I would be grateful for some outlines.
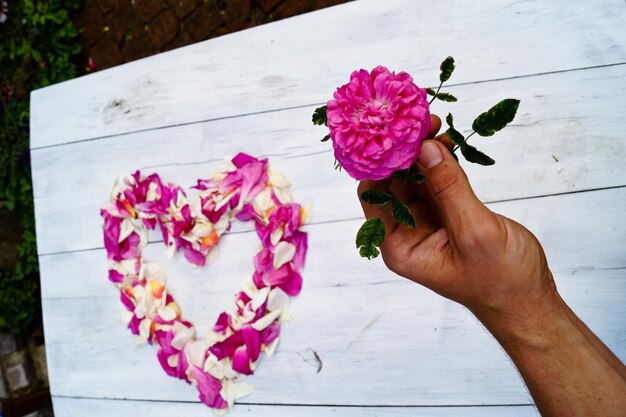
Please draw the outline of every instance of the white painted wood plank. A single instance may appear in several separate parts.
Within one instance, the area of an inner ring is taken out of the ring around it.
[[[246,416],[265,417],[323,417],[327,416],[356,417],[396,416],[429,417],[533,417],[539,415],[534,406],[457,407],[324,407],[310,406],[303,407],[293,406],[270,406],[241,404],[236,406],[229,412],[228,417]],[[57,417],[83,417],[87,415],[91,417],[148,417],[174,415],[183,415],[187,417],[205,417],[211,414],[202,404],[188,403],[126,401],[91,399],[80,399],[57,397],[52,397]]]
[[[559,273],[576,273],[595,269],[626,268],[626,235],[624,228],[626,221],[626,188],[616,189],[490,204],[491,209],[524,224],[535,233],[544,247],[552,270]],[[310,225],[304,227],[309,234],[309,248],[305,277],[305,288],[347,287],[376,284],[393,280],[395,275],[387,270],[380,260],[368,262],[358,256],[353,241],[362,219],[342,222]],[[216,292],[234,292],[241,280],[252,272],[252,256],[258,249],[258,240],[254,232],[226,234],[220,242],[220,261],[203,269],[189,265],[181,255],[165,264],[175,295],[191,302],[197,294],[210,294]],[[106,278],[107,263],[104,249],[40,256],[42,298],[115,297],[112,285]],[[144,252],[147,259],[160,262],[164,257],[164,246],[159,242],[148,245]],[[230,306],[229,298],[222,308]]]
[[[34,148],[125,132],[322,102],[328,99],[334,87],[346,81],[347,75],[356,68],[371,68],[379,64],[411,72],[420,84],[435,84],[438,63],[448,54],[457,58],[459,69],[452,80],[456,83],[517,76],[551,71],[626,62],[626,11],[621,0],[571,0],[565,8],[563,1],[522,2],[480,1],[468,6],[464,0],[421,1],[403,0],[385,1],[363,0],[296,17],[179,49],[36,91],[32,95],[31,142]]]
[[[294,303],[292,311],[297,320],[285,324],[277,354],[271,359],[264,358],[255,375],[245,379],[259,389],[245,400],[252,403],[378,405],[469,405],[529,403],[530,398],[513,365],[496,342],[465,309],[409,281],[397,279],[380,285],[326,288],[306,288]],[[52,393],[56,395],[102,398],[197,401],[196,389],[166,375],[160,367],[153,346],[137,347],[132,344],[130,335],[118,318],[120,302],[114,297],[87,297],[68,299],[43,299],[46,345]],[[590,271],[576,274],[556,274],[557,284],[570,305],[622,360],[626,359],[624,299],[626,292],[623,269]],[[207,294],[196,301],[196,305],[182,304],[183,311],[192,311],[192,319],[214,315],[213,301],[230,300],[232,291]],[[312,348],[324,362],[321,372],[317,373],[317,365],[304,361],[313,359]]]
[[[529,402],[528,395],[506,355],[470,314],[461,307],[387,271],[380,260],[368,263],[357,257],[352,242],[359,220],[309,226],[311,245],[304,274],[305,288],[293,305],[294,322],[287,323],[277,357],[264,361],[250,381],[259,385],[259,391],[246,400],[252,402],[307,404],[350,404],[357,405],[500,404]],[[195,390],[165,375],[157,363],[154,350],[132,346],[130,335],[118,319],[120,308],[113,285],[107,284],[103,250],[42,256],[43,305],[51,388],[54,395],[193,401],[196,397]],[[623,300],[626,295],[626,240],[624,235],[626,188],[492,204],[492,208],[528,225],[543,243],[562,295],[577,313],[621,358],[626,359],[626,315]],[[239,280],[251,269],[244,253],[253,253],[256,242],[249,232],[225,237],[223,261],[205,271],[174,263],[168,265],[171,289],[185,313],[200,329],[207,328],[222,309],[230,307]],[[318,352],[325,364],[321,373],[298,355],[310,355],[309,347]],[[160,245],[152,245],[147,255],[158,257]]]
[[[321,222],[360,217],[361,213],[355,195],[356,183],[345,174],[332,170],[333,157],[330,144],[318,142],[324,131],[310,124],[311,107],[131,134],[89,142],[32,151],[32,155],[38,246],[39,254],[102,247],[98,209],[105,202],[115,175],[141,168],[146,174],[154,170],[166,180],[189,186],[199,177],[207,177],[229,155],[242,151],[258,156],[269,156],[271,165],[292,179],[296,201],[314,203],[314,221]],[[611,67],[456,87],[454,91],[460,98],[460,102],[452,105],[436,104],[432,110],[442,115],[453,110],[457,126],[469,126],[476,115],[505,96],[519,97],[522,103],[515,123],[492,139],[472,138],[474,144],[499,161],[492,168],[465,164],[476,191],[482,199],[490,201],[625,185],[626,178],[622,155],[626,155],[625,122],[622,116],[626,113],[626,65]]]

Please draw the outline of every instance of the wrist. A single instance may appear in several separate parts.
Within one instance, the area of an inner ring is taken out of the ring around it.
[[[508,309],[496,312],[489,312],[475,313],[478,319],[511,355],[517,349],[547,350],[556,344],[562,344],[567,338],[578,336],[578,332],[572,332],[575,326],[570,319],[569,309],[558,293],[555,288],[539,299],[516,305]]]

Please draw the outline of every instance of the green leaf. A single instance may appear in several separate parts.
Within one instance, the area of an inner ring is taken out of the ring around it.
[[[426,91],[427,89],[427,94],[431,96],[436,96],[436,94],[435,90],[431,88],[427,88]]]
[[[406,180],[407,179],[409,174],[410,168],[407,168],[407,169],[395,171],[393,175],[395,177],[402,180]]]
[[[334,165],[334,169],[337,170],[341,171],[342,169],[342,167],[339,161],[335,159]]]
[[[420,184],[424,182],[425,180],[425,176],[419,172],[415,172],[408,175],[406,179],[409,183]]]
[[[454,127],[453,122],[453,117],[451,113],[448,113],[447,117],[446,115],[446,121],[449,127]]]
[[[457,98],[451,94],[443,92],[441,92],[436,95],[436,98],[442,101],[447,102],[456,102],[457,100]]]
[[[367,246],[364,246],[360,247],[359,252],[360,256],[366,258],[370,259],[370,260],[377,257],[380,253],[380,251],[375,246],[371,245]]]
[[[324,136],[322,140],[321,138],[321,142],[325,142],[329,140],[330,139],[330,135],[328,134],[329,135]]]
[[[416,225],[415,220],[408,206],[398,200],[393,199],[392,204],[392,214],[394,218],[398,223],[403,224],[410,228],[415,228]]]
[[[450,56],[449,56],[441,63],[440,68],[441,72],[440,76],[440,80],[442,83],[448,80],[452,74],[455,68],[454,62],[454,58]]]
[[[466,143],[460,148],[462,154],[468,162],[476,163],[482,165],[487,166],[495,164],[495,160],[494,160],[485,154],[479,151],[474,147]]]
[[[385,234],[385,228],[381,218],[372,218],[366,221],[365,221],[357,233],[356,240],[356,246],[361,256],[370,259],[377,257],[380,253],[377,247],[380,247],[384,240]]]
[[[425,176],[418,172],[411,172],[411,167],[406,169],[397,171],[394,172],[393,176],[398,179],[406,181],[410,183],[421,183],[425,180]]]
[[[392,200],[392,196],[386,192],[379,190],[372,189],[365,191],[361,194],[360,198],[367,203],[379,205],[384,205],[388,203]]]
[[[465,139],[463,135],[454,128],[450,126],[450,128],[446,130],[445,135],[456,145],[461,145],[464,143]]]
[[[312,121],[314,125],[327,125],[327,106],[323,106],[316,109],[315,110],[312,117]]]
[[[496,132],[502,129],[513,120],[516,114],[520,101],[516,99],[505,99],[498,103],[486,112],[479,115],[474,121],[472,125],[473,130],[481,136],[491,136]]]

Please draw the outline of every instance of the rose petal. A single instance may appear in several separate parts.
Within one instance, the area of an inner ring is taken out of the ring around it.
[[[273,265],[274,269],[278,269],[284,265],[285,263],[289,262],[293,259],[296,252],[296,247],[292,244],[288,242],[282,241],[275,246],[274,253]]]
[[[177,318],[177,316],[176,312],[173,308],[166,306],[162,306],[157,309],[157,313],[164,321],[168,322],[173,320]]]
[[[250,368],[250,357],[246,346],[239,346],[235,351],[233,355],[233,361],[232,366],[234,370],[238,372],[247,375],[253,374]]]

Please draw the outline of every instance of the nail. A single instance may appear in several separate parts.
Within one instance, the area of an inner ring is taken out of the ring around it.
[[[431,141],[426,141],[422,146],[420,155],[419,160],[422,165],[429,169],[434,167],[443,161],[443,156],[438,145]]]

